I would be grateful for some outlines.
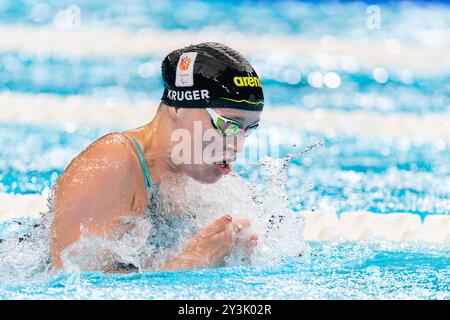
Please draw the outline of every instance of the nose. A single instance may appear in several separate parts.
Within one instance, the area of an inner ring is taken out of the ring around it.
[[[225,150],[233,150],[234,153],[238,153],[243,151],[244,147],[245,139],[246,138],[243,134],[239,133],[238,134],[230,136],[224,138],[224,144]]]
[[[237,134],[236,137],[234,145],[234,150],[237,152],[235,153],[242,152],[244,148],[245,139],[245,136],[241,134]]]

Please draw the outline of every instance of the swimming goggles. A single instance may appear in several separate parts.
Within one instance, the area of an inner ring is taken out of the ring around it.
[[[252,124],[246,128],[242,129],[240,124],[236,121],[231,119],[226,118],[220,115],[211,108],[206,108],[206,110],[210,116],[212,121],[213,126],[224,136],[232,136],[238,134],[238,132],[242,131],[244,136],[247,137],[259,126],[259,123]]]

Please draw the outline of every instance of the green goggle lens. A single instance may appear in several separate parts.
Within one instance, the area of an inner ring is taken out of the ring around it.
[[[238,133],[240,129],[240,126],[237,124],[231,122],[223,121],[223,119],[219,118],[217,118],[215,125],[215,127],[219,129],[222,133],[223,135],[228,136],[234,135]]]
[[[238,134],[240,130],[244,130],[244,137],[248,137],[252,131],[258,127],[258,123],[255,124],[250,126],[246,129],[245,130],[241,129],[240,125],[237,123],[233,121],[219,117],[216,116],[215,119],[212,116],[212,123],[215,128],[225,136],[232,136]],[[207,111],[210,112],[212,111]]]
[[[234,124],[230,124],[227,128],[223,130],[226,136],[234,135],[238,133],[240,129],[240,127],[238,125]]]

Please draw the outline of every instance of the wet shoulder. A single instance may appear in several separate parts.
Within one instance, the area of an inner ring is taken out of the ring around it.
[[[131,143],[129,138],[120,133],[114,132],[113,133],[109,133],[101,137],[89,145],[82,153],[87,156],[90,155],[94,155],[98,158],[106,157],[107,158],[111,157],[126,160],[132,160],[133,156],[133,147]]]
[[[70,171],[74,170],[78,172],[87,169],[91,170],[95,169],[98,171],[108,170],[112,172],[124,174],[130,174],[134,165],[133,147],[128,138],[118,133],[108,133],[92,143],[73,159],[66,170]]]

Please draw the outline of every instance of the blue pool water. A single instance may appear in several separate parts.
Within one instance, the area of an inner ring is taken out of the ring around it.
[[[397,245],[390,243],[367,244],[361,243],[353,243],[325,244],[311,243],[313,256],[310,261],[287,260],[275,267],[239,267],[208,270],[117,275],[107,275],[99,273],[88,273],[64,275],[55,275],[48,279],[29,280],[4,284],[0,290],[0,299],[198,299],[449,299],[450,249],[429,246],[413,245]]]
[[[210,270],[112,275],[93,272],[61,274],[19,271],[4,261],[0,261],[0,299],[253,299],[450,299],[450,249],[448,245],[417,242],[361,241],[342,242],[309,242],[308,254],[302,257],[282,256],[274,263],[263,261],[251,266],[232,266]],[[81,11],[81,27],[96,31],[111,28],[136,31],[146,28],[195,33],[201,30],[218,28],[236,36],[255,40],[268,32],[280,37],[285,35],[306,37],[315,43],[352,42],[356,52],[365,38],[368,48],[375,42],[385,44],[395,52],[399,40],[405,50],[449,52],[450,7],[443,2],[423,3],[381,2],[382,28],[375,31],[366,29],[367,5],[359,1],[341,4],[289,1],[186,1],[183,12],[176,1],[128,1],[126,5],[104,1],[26,1],[0,0],[0,26],[48,27],[57,25],[57,14],[74,4]],[[422,141],[412,134],[391,136],[361,135],[336,130],[331,126],[325,131],[310,129],[305,122],[293,126],[267,123],[260,126],[264,133],[275,127],[285,137],[280,146],[280,157],[323,139],[324,145],[289,163],[286,191],[289,196],[288,207],[294,212],[332,208],[339,214],[350,211],[363,211],[386,214],[401,212],[420,215],[423,221],[428,215],[450,215],[450,149],[448,135]],[[450,73],[448,63],[436,71],[424,71],[420,66],[431,61],[412,61],[409,70],[395,65],[378,65],[389,75],[387,81],[380,81],[374,74],[374,65],[351,56],[285,54],[276,47],[270,54],[252,52],[247,56],[261,77],[269,110],[276,111],[289,106],[313,113],[318,110],[344,113],[352,120],[359,111],[379,116],[417,117],[442,116],[442,120],[435,123],[436,129],[448,127],[450,104]],[[0,47],[0,111],[11,112],[8,97],[35,96],[65,98],[73,96],[102,98],[117,97],[130,101],[157,100],[162,92],[159,64],[167,51],[145,55],[139,54],[97,56],[88,54],[70,55],[26,48]],[[72,158],[97,138],[108,132],[129,129],[120,125],[81,125],[74,127],[65,123],[20,122],[13,119],[0,121],[0,193],[33,195],[48,192]],[[25,266],[37,258],[21,247],[4,247],[0,242],[0,257],[15,254]],[[315,72],[335,72],[341,83],[337,89],[314,82],[310,75]],[[0,239],[10,239],[24,234],[28,229],[25,225],[18,229],[10,221],[0,222]],[[245,179],[257,185],[264,183],[261,177],[244,174]],[[45,112],[30,104],[27,114]],[[37,218],[23,219],[29,223],[38,222]],[[236,171],[246,165],[238,162]],[[412,131],[420,135],[422,127]]]
[[[450,102],[447,85],[450,80],[449,75],[436,75],[431,84],[429,78],[421,75],[416,75],[413,83],[403,83],[394,69],[390,76],[390,81],[385,84],[374,83],[370,70],[362,70],[355,74],[337,70],[342,82],[338,91],[328,90],[319,93],[315,87],[306,87],[294,76],[292,80],[284,74],[285,70],[298,70],[301,63],[301,72],[306,75],[317,68],[317,62],[307,60],[299,62],[297,57],[291,57],[280,65],[271,65],[270,57],[252,57],[258,66],[271,77],[264,79],[265,99],[270,105],[291,105],[303,100],[305,109],[313,109],[319,106],[326,109],[337,109],[350,111],[373,109],[379,112],[396,111],[415,113],[446,111]],[[9,63],[14,71],[0,70],[0,83],[4,89],[30,93],[51,93],[61,95],[83,94],[88,95],[125,94],[131,96],[157,97],[161,95],[160,62],[164,56],[144,57],[121,57],[120,59],[84,58],[75,59],[71,58],[38,56],[32,53],[22,53],[10,52],[0,54],[0,59]],[[382,103],[367,104],[361,96],[370,97],[375,95]],[[360,95],[348,95],[356,92]]]
[[[296,207],[312,209],[320,207],[320,201],[328,201],[339,212],[358,210],[387,213],[394,212],[409,212],[421,214],[450,214],[448,181],[450,174],[450,152],[439,144],[427,143],[413,143],[402,140],[364,138],[346,135],[339,135],[328,137],[322,133],[305,131],[300,129],[284,128],[281,135],[295,136],[301,143],[297,148],[287,143],[281,143],[280,150],[281,156],[321,139],[325,139],[323,148],[315,150],[303,157],[290,162],[288,191],[292,197],[310,181],[314,182],[314,186],[298,200]],[[4,152],[8,155],[8,159],[2,159],[0,170],[1,191],[12,193],[40,193],[51,187],[68,162],[96,138],[114,129],[80,128],[73,134],[61,129],[49,127],[2,124],[0,136]],[[237,165],[234,170],[238,171],[242,166]],[[40,159],[36,159],[36,154],[40,155]]]

